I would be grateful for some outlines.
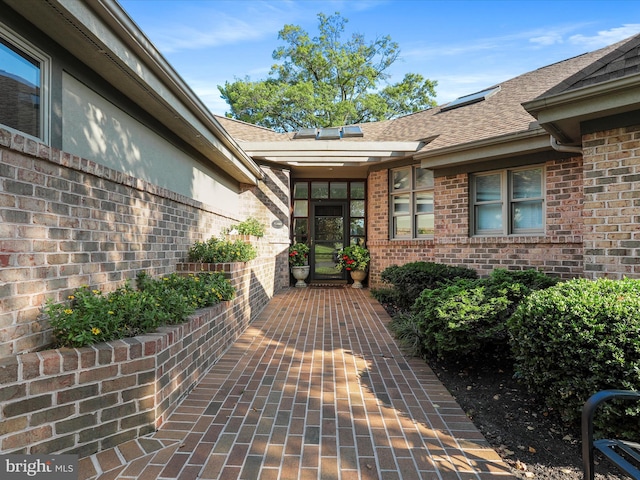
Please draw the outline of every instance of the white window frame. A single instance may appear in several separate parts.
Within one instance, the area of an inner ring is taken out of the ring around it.
[[[469,178],[470,206],[470,232],[472,236],[498,236],[521,235],[539,235],[545,233],[546,225],[546,171],[543,165],[531,166],[470,174]],[[540,196],[517,198],[513,198],[513,173],[540,170]],[[514,208],[520,202],[530,202],[539,203],[541,207],[541,226],[534,228],[515,228],[514,223]],[[499,175],[500,181],[500,199],[484,201],[477,201],[476,190],[477,186],[476,178]],[[479,229],[477,208],[485,205],[499,205],[501,210],[501,227],[494,229]]]
[[[40,111],[39,126],[40,136],[36,137],[30,134],[3,124],[2,127],[38,141],[49,144],[51,124],[50,117],[50,103],[51,57],[25,40],[19,35],[4,25],[0,24],[0,35],[4,40],[23,52],[32,57],[40,63]]]
[[[429,187],[418,187],[416,184],[416,170],[421,169],[420,165],[413,165],[389,170],[389,235],[391,239],[432,239],[435,233],[422,234],[418,233],[418,220],[427,216],[431,216],[432,224],[435,220],[434,205],[434,186],[433,181]],[[432,208],[431,212],[419,212],[417,197],[424,194],[431,195],[432,201]],[[394,172],[407,171],[409,178],[407,187],[401,188],[394,186]],[[397,221],[401,218],[409,218],[410,230],[410,235],[397,235]],[[403,197],[408,200],[408,211],[400,213],[394,210],[395,203],[394,200]]]

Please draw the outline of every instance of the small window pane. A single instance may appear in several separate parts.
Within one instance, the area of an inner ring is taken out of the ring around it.
[[[294,242],[299,242],[306,243],[308,236],[308,222],[306,218],[301,218],[297,219],[294,219]]]
[[[416,189],[429,188],[433,188],[434,184],[434,178],[433,171],[431,170],[420,168],[416,168],[415,171],[416,178],[415,179],[415,185]]]
[[[403,213],[407,213],[406,214],[410,213],[410,202],[409,195],[403,195],[399,196],[393,196],[393,214]]]
[[[331,182],[330,187],[330,197],[333,199],[343,199],[347,198],[347,182]]]
[[[20,49],[0,38],[0,70],[4,70],[0,76],[3,80],[0,84],[0,123],[35,137],[40,137],[40,121],[41,67],[39,62]]]
[[[513,192],[513,199],[538,198],[542,198],[542,169],[534,169],[530,170],[512,172]]]
[[[312,182],[311,187],[311,198],[316,199],[327,199],[329,195],[329,187],[328,182]]]
[[[365,228],[364,219],[351,219],[350,222],[350,235],[364,235]]]
[[[489,204],[487,205],[482,205],[476,206],[476,219],[477,231],[490,230],[502,231],[502,206],[499,204]]]
[[[392,172],[392,190],[402,190],[410,188],[410,175],[411,171],[410,168],[400,170],[396,170]]]
[[[296,182],[294,186],[294,199],[308,199],[309,187],[307,182]]]
[[[475,193],[477,202],[497,201],[501,200],[501,174],[496,174],[494,175],[484,175],[475,177]]]
[[[353,182],[351,183],[350,192],[350,197],[353,199],[365,199],[365,186],[364,182]]]
[[[418,236],[434,235],[434,214],[426,214],[424,215],[418,215],[416,218],[416,227]]]
[[[364,246],[365,244],[364,238],[362,237],[350,237],[350,245],[357,245]]]
[[[393,222],[393,229],[394,237],[411,237],[411,216],[402,216],[400,217],[394,217]]]
[[[537,201],[533,202],[517,202],[512,205],[513,227],[514,231],[521,230],[541,230],[543,227],[543,210],[541,201]]]
[[[355,217],[364,217],[365,207],[365,202],[362,200],[352,200],[350,203],[350,216]]]
[[[433,193],[421,193],[416,195],[416,213],[433,213],[434,209],[433,200]]]
[[[306,200],[296,200],[294,203],[294,216],[303,217],[307,217],[308,215],[308,201]]]

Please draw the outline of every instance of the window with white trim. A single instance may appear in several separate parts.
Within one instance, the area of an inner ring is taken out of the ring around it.
[[[48,105],[47,90],[50,60],[45,55],[10,31],[0,26],[0,124],[46,142],[48,141]]]
[[[421,238],[432,238],[434,234],[434,180],[433,171],[416,166],[407,166],[390,171],[390,223],[391,238],[398,239]]]
[[[544,233],[545,203],[544,181],[545,175],[543,166],[522,168],[479,173],[470,176],[471,222],[473,235],[486,235],[537,234]]]

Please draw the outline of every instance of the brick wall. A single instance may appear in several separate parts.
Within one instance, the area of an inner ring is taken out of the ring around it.
[[[582,220],[582,161],[579,156],[565,161],[547,162],[546,199],[546,236],[469,237],[469,224],[468,174],[462,174],[435,178],[435,237],[431,240],[389,240],[388,201],[388,171],[372,172],[369,177],[369,236],[367,244],[372,254],[369,278],[370,287],[381,287],[380,273],[387,267],[417,261],[430,261],[470,267],[485,275],[495,268],[521,269],[536,268],[563,278],[577,277],[583,275]]]
[[[266,291],[250,287],[261,270],[273,270],[273,260],[258,259],[250,262],[227,265],[226,270],[238,292],[236,299],[196,312],[185,324],[161,328],[157,333],[76,349],[45,350],[40,352],[8,357],[0,360],[0,450],[4,453],[75,453],[83,457],[153,431],[161,424],[204,374],[243,331],[269,299]]]
[[[632,126],[588,134],[583,137],[584,159],[584,220],[585,276],[592,278],[604,276],[616,279],[624,277],[640,278],[640,126]]]
[[[184,260],[189,247],[195,241],[219,235],[222,229],[251,215],[271,224],[272,219],[282,217],[282,204],[288,204],[288,191],[283,191],[278,183],[288,183],[284,173],[265,170],[268,174],[258,187],[244,186],[240,194],[244,212],[228,212],[221,206],[206,205],[79,157],[75,157],[4,129],[0,131],[0,357],[37,350],[51,343],[51,337],[47,322],[38,314],[46,298],[63,301],[77,287],[85,284],[104,291],[113,290],[142,271],[154,276],[173,272],[177,262]],[[271,231],[261,254],[277,259],[269,272],[263,272],[258,282],[265,291],[272,292],[289,284],[285,250],[289,241],[287,228]]]

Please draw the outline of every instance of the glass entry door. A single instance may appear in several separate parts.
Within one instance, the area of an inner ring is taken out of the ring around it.
[[[346,278],[345,272],[339,271],[335,268],[337,263],[337,252],[345,246],[346,219],[345,212],[347,206],[346,202],[335,203],[312,203],[311,235],[310,263],[311,267],[311,280],[342,280]]]

